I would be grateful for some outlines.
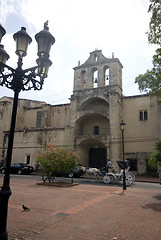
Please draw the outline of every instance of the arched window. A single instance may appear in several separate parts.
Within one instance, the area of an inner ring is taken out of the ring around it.
[[[86,77],[85,76],[86,72],[87,71],[83,70],[81,72],[81,80],[83,87],[85,85],[86,81]]]
[[[140,121],[144,121],[148,120],[148,115],[147,111],[139,111],[139,119]]]
[[[95,55],[95,62],[99,61],[98,60],[98,57],[96,53]]]
[[[109,69],[106,65],[104,72],[104,78],[105,86],[108,85],[109,85]]]
[[[98,71],[95,67],[93,70],[93,84],[94,88],[97,88],[98,86]]]

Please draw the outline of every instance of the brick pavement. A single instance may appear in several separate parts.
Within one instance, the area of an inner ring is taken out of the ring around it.
[[[122,188],[120,187],[104,185],[99,185],[81,184],[77,186],[68,188],[61,188],[36,185],[36,181],[29,178],[27,182],[22,178],[17,180],[16,178],[11,180],[12,195],[9,201],[8,228],[9,240],[68,240],[137,240],[161,240],[161,190],[143,190],[130,187],[122,195]],[[31,211],[23,213],[21,205],[23,204],[30,207]]]

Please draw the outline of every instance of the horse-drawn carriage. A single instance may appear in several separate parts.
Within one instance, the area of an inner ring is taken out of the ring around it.
[[[81,165],[79,165],[78,169],[78,173],[82,173],[79,175],[83,175],[82,174],[86,177],[89,178],[90,175],[92,175],[96,177],[97,178],[102,179],[105,184],[108,184],[115,181],[119,181],[123,182],[123,172],[125,168],[126,184],[128,186],[129,186],[135,181],[135,177],[133,173],[131,172],[129,172],[130,166],[129,161],[125,160],[126,161],[118,160],[117,163],[121,170],[119,174],[114,168],[109,169],[108,168],[109,172],[104,171],[105,168],[106,170],[106,167],[102,169],[101,170],[97,168],[85,167]],[[42,179],[45,183],[46,181],[53,182],[55,177],[56,176],[60,176],[62,175],[58,174],[52,174],[51,176],[44,174],[46,175],[42,175]],[[73,177],[75,176],[69,174],[71,173],[64,175],[61,176],[66,176],[74,178]]]
[[[117,163],[121,170],[119,174],[115,169],[112,168],[107,174],[106,172],[103,178],[103,182],[107,184],[108,184],[115,181],[119,181],[123,182],[123,173],[125,168],[125,173],[126,185],[129,186],[135,181],[135,175],[131,172],[129,172],[130,166],[130,164],[128,160],[122,161],[124,160],[118,160]]]
[[[98,178],[102,178],[104,183],[107,184],[108,184],[112,182],[120,181],[123,182],[123,173],[125,168],[126,185],[129,186],[135,181],[135,175],[131,172],[129,172],[130,166],[130,164],[128,160],[122,161],[124,160],[118,160],[117,163],[121,170],[122,171],[118,172],[112,167],[113,168],[108,168],[108,172],[106,172],[106,167],[102,168],[101,170],[96,168],[85,167],[81,166],[82,171],[85,173],[86,173],[87,178],[89,178],[89,175],[93,175]]]

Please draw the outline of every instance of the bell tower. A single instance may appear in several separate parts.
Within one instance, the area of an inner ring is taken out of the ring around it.
[[[112,58],[108,58],[104,57],[101,50],[94,50],[96,51],[90,53],[90,56],[84,64],[80,65],[80,62],[78,66],[74,68],[74,91],[79,90],[89,89],[93,88],[109,86],[118,86],[121,90],[122,88],[122,66],[120,62],[117,58],[114,58],[114,54],[112,54]]]
[[[78,62],[78,66],[74,68],[74,86],[73,93],[71,97],[71,125],[74,130],[74,146],[80,151],[80,162],[86,166],[101,168],[106,165],[107,159],[111,159],[113,163],[120,158],[120,145],[119,141],[120,137],[121,106],[122,90],[122,69],[123,67],[118,58],[115,58],[113,53],[111,58],[105,58],[101,50],[96,50],[92,52],[86,62],[81,65]]]

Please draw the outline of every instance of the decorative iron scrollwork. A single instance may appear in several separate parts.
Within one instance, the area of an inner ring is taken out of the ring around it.
[[[23,70],[19,67],[15,69],[14,69],[3,63],[0,63],[0,85],[3,86],[3,85],[10,89],[14,90],[14,92],[17,92],[30,90],[32,89],[37,90],[41,90],[44,82],[44,80],[43,78],[39,78],[36,72],[36,71],[38,67],[34,67],[24,70]]]

